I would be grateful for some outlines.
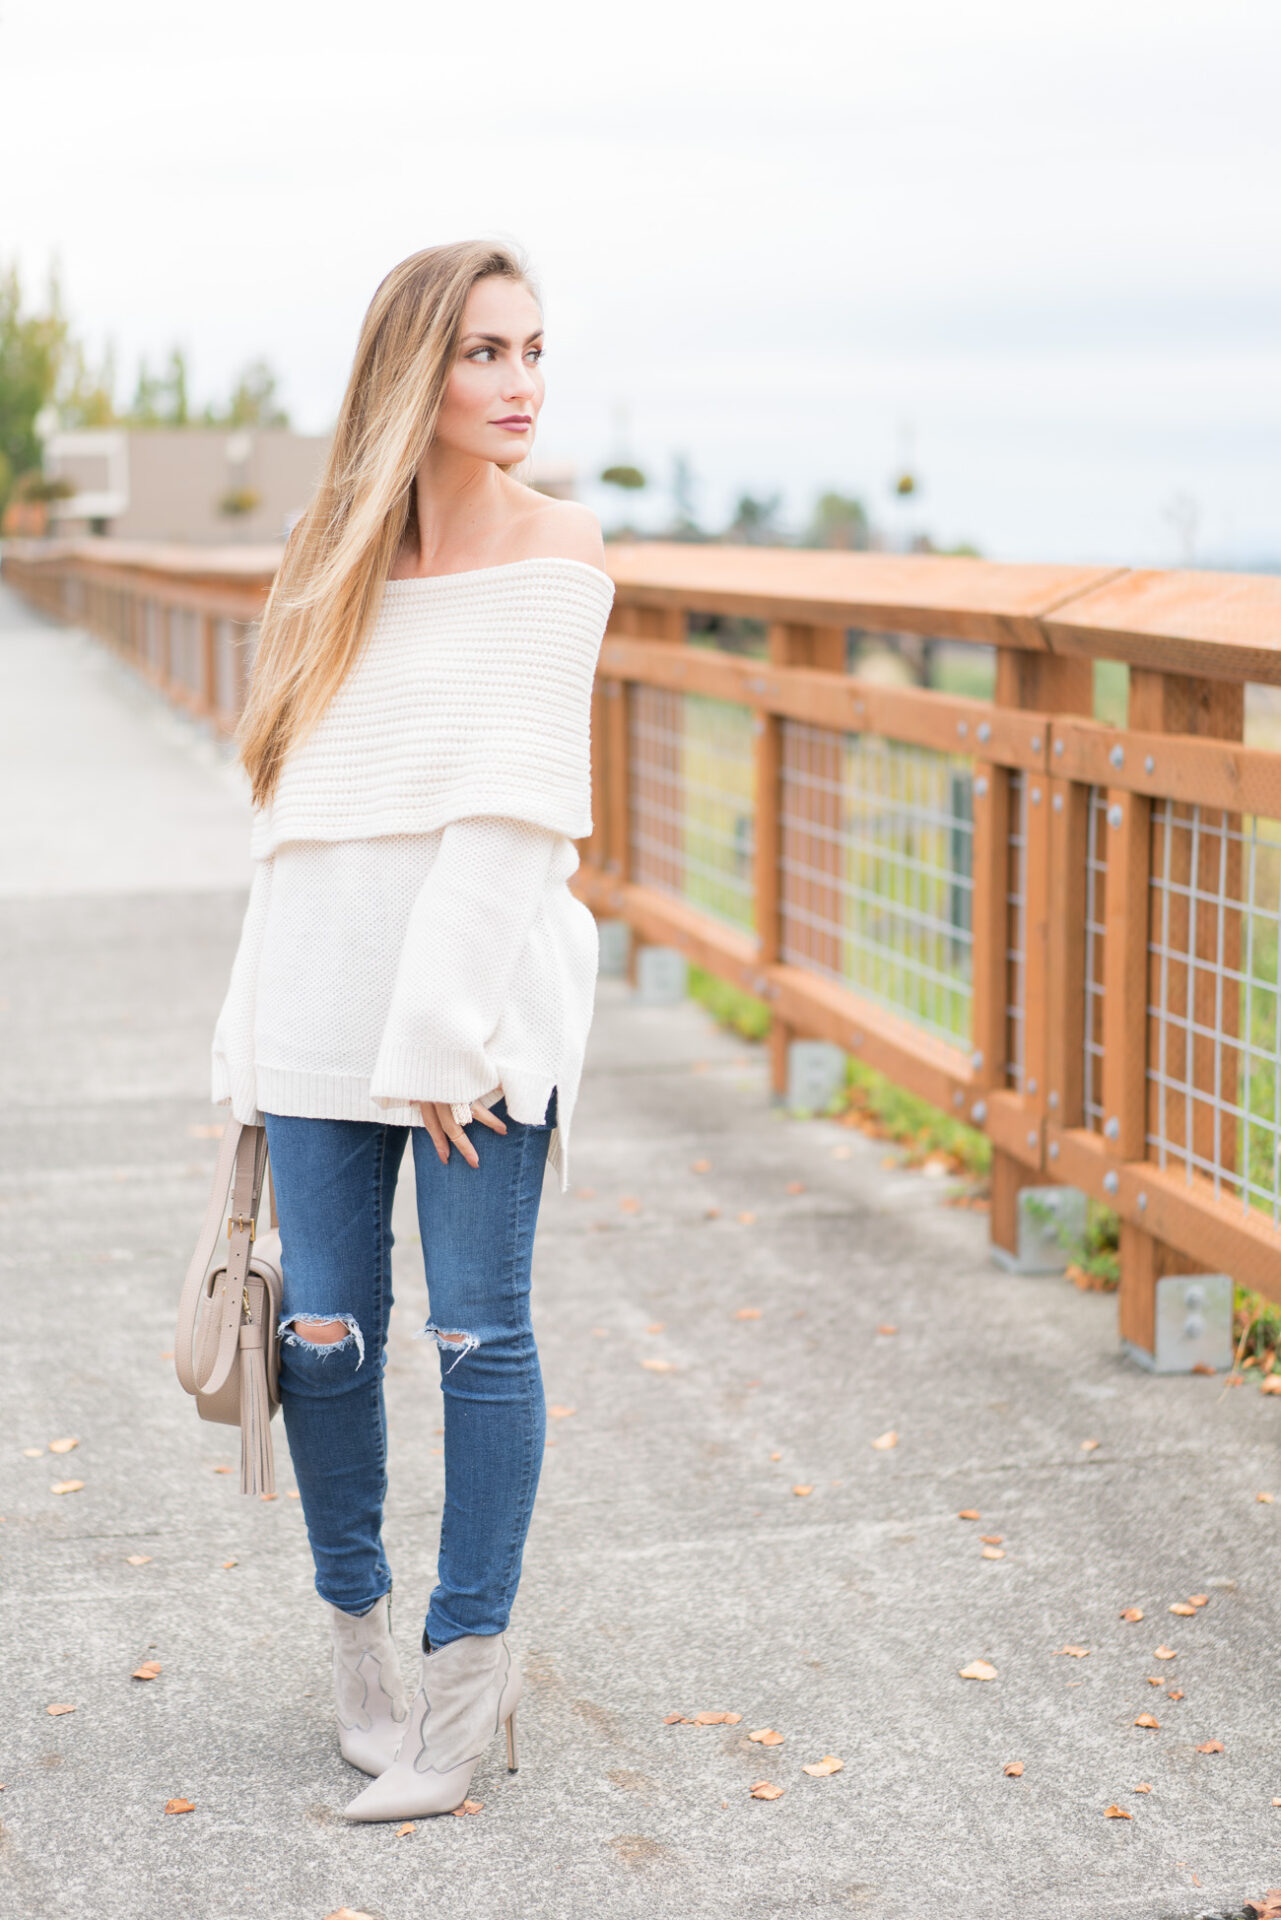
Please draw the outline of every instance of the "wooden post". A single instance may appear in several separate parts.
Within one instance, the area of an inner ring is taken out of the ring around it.
[[[1056,822],[1053,797],[1065,787],[1030,770],[1024,774],[1028,799],[1024,925],[1024,1099],[1030,1125],[1039,1127],[1053,1091],[1062,1099],[1064,1089],[1049,1085],[1064,1062],[1051,1041],[1051,1020],[1071,989],[1074,944],[1084,929],[1065,920],[1073,888],[1055,866],[1055,855],[1072,851],[1071,839]],[[974,1046],[983,1063],[975,1069],[981,1084],[998,1089],[1006,1082],[1009,915],[1007,887],[1011,779],[1005,769],[977,762],[974,820]],[[994,705],[1041,712],[1091,714],[1093,709],[1093,669],[1091,661],[1015,649],[998,651]],[[992,1243],[1013,1254],[1017,1249],[1017,1199],[1021,1188],[1042,1181],[1043,1174],[993,1145],[989,1231]],[[1057,814],[1080,821],[1065,796]],[[983,776],[990,782],[986,805],[976,789]]]
[[[783,875],[782,782],[784,755],[784,724],[776,715],[758,715],[755,754],[755,853],[754,886],[758,953],[764,966],[777,961],[781,955],[784,893]],[[841,734],[834,732],[817,741],[804,769],[809,778],[797,787],[796,806],[800,816],[813,831],[803,834],[802,855],[807,866],[839,883],[841,871],[840,827],[843,742]],[[846,656],[846,629],[777,622],[768,629],[769,660],[772,666],[844,671]],[[805,896],[796,903],[834,928],[842,923],[842,897],[839,885],[810,880],[792,882]],[[795,1033],[775,1016],[769,1036],[772,1091],[780,1097],[787,1088],[787,1049]],[[805,934],[805,952],[834,974],[840,974],[840,936],[811,927]]]
[[[1209,831],[1195,874],[1192,861],[1191,806],[1166,802],[1154,852],[1158,873],[1168,872],[1173,888],[1163,918],[1171,947],[1191,955],[1178,974],[1185,987],[1187,965],[1194,967],[1190,998],[1194,1027],[1237,1033],[1240,998],[1231,975],[1241,967],[1241,913],[1225,908],[1221,930],[1213,909],[1188,899],[1194,877],[1197,893],[1241,898],[1240,816],[1202,808],[1201,815]],[[1244,731],[1244,684],[1131,668],[1128,725],[1138,731],[1179,733],[1240,740]],[[1165,1128],[1187,1152],[1228,1169],[1234,1165],[1235,1134],[1226,1115],[1220,1124],[1212,1098],[1230,1078],[1230,1095],[1235,1098],[1239,1056],[1236,1047],[1220,1048],[1198,1034],[1193,1041],[1192,1099],[1165,1093]],[[1188,1258],[1135,1225],[1122,1224],[1118,1325],[1121,1337],[1147,1353],[1154,1352],[1156,1282],[1167,1274],[1193,1270]],[[1148,1123],[1159,1116],[1159,1090],[1148,1088],[1148,989],[1154,973],[1144,952],[1142,1026],[1123,1037],[1134,1052],[1123,1070],[1133,1102],[1141,1054],[1142,1097],[1137,1142],[1133,1129],[1111,1145],[1117,1151],[1127,1139],[1135,1152],[1124,1157],[1145,1158]],[[1107,949],[1113,942],[1112,838],[1109,834]],[[1223,974],[1217,1009],[1212,966],[1219,961],[1221,937]],[[1219,834],[1227,835],[1227,858],[1220,873]],[[1143,887],[1147,894],[1153,869],[1150,863]],[[1108,1055],[1105,1051],[1104,1080],[1107,1088]]]
[[[217,697],[217,672],[216,621],[214,615],[206,612],[198,615],[200,643],[200,677],[199,710],[203,716],[216,717]]]

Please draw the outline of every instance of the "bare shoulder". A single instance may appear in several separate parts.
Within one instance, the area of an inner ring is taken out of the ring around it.
[[[593,511],[581,503],[534,495],[528,510],[522,514],[513,532],[518,549],[514,557],[523,559],[544,558],[561,558],[581,561],[605,571],[604,544],[599,520]]]

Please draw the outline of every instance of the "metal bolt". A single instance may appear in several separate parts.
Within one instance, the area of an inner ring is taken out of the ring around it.
[[[1057,1090],[1051,1090],[1048,1095],[1048,1104],[1051,1110],[1057,1110],[1059,1103],[1059,1094]]]
[[[1038,805],[1041,800],[1041,789],[1035,786],[1031,791],[1031,800],[1033,805]]]
[[[1153,756],[1149,754],[1145,757],[1144,766],[1145,773],[1149,775],[1153,774],[1155,770],[1155,761]]]
[[[1146,1193],[1140,1193],[1137,1198],[1137,1207],[1140,1212],[1144,1212],[1147,1210],[1148,1200]]]
[[[989,740],[991,736],[991,726],[989,722],[985,720],[978,725],[977,732],[977,737],[981,742],[985,742]]]
[[[964,1097],[963,1089],[958,1088],[954,1091],[952,1100],[953,1106],[959,1108],[963,1105]]]
[[[1104,1128],[1104,1133],[1107,1138],[1114,1140],[1119,1138],[1120,1127],[1118,1118],[1114,1116],[1107,1119]]]
[[[1039,754],[1041,750],[1042,744],[1041,737],[1037,735],[1031,739],[1031,751],[1035,754]]]
[[[1116,768],[1121,768],[1124,763],[1124,748],[1118,743],[1111,748],[1109,755],[1109,763]]]
[[[1027,1140],[1027,1144],[1029,1148],[1033,1148],[1037,1145],[1038,1137],[1035,1128],[1028,1131]]]
[[[1054,741],[1054,752],[1056,756],[1062,756],[1065,751],[1065,743],[1061,738]]]
[[[1048,1148],[1048,1157],[1051,1161],[1056,1160],[1059,1156],[1059,1143],[1056,1141],[1051,1141]]]
[[[1114,804],[1108,808],[1107,818],[1109,826],[1116,829],[1122,825],[1123,819],[1123,808],[1118,804]]]
[[[986,1102],[979,1100],[971,1107],[971,1119],[977,1124],[981,1125],[986,1120]]]
[[[986,776],[980,776],[974,780],[974,791],[977,796],[981,797],[985,795],[988,789],[988,782]]]
[[[1102,1183],[1105,1191],[1111,1195],[1115,1195],[1119,1187],[1119,1176],[1114,1170],[1109,1170],[1104,1176]]]
[[[957,725],[958,737],[965,737],[968,733],[968,723],[962,719]]]
[[[974,1050],[971,1055],[970,1065],[973,1070],[978,1071],[982,1069],[984,1056],[981,1050]]]
[[[1063,796],[1061,793],[1055,793],[1052,800],[1052,807],[1055,812],[1062,812],[1064,803]]]
[[[1039,1084],[1034,1076],[1028,1080],[1027,1086],[1027,1090],[1030,1095],[1035,1095]]]

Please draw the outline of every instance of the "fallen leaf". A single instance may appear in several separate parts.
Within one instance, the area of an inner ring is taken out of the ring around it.
[[[372,1916],[360,1910],[354,1910],[345,1906],[325,1916],[325,1920],[372,1920]]]
[[[1264,1504],[1274,1504],[1274,1495],[1269,1491],[1259,1492],[1256,1496],[1256,1502]]]
[[[749,1732],[747,1738],[751,1741],[768,1746],[776,1746],[784,1742],[785,1736],[769,1727]]]
[[[222,1562],[222,1570],[230,1570],[238,1565],[238,1561],[234,1558]]]
[[[707,1173],[710,1169],[710,1161],[704,1158],[696,1160],[692,1163],[690,1169],[693,1173],[700,1174]]]
[[[798,1483],[792,1486],[792,1493],[797,1496],[807,1496],[813,1492],[813,1484]]]
[[[1190,1371],[1193,1375],[1212,1375],[1216,1374],[1217,1370],[1214,1366],[1204,1362],[1194,1364]]]
[[[166,1802],[164,1809],[165,1815],[176,1815],[189,1813],[195,1810],[195,1803],[189,1800],[180,1798],[172,1798]]]
[[[1274,1888],[1255,1898],[1246,1900],[1243,1904],[1243,1911],[1248,1920],[1281,1920],[1281,1888]]]
[[[845,1160],[849,1158],[852,1150],[847,1146],[836,1146],[831,1151],[831,1158],[838,1160]]]
[[[1002,1544],[1003,1540],[1003,1536],[996,1534],[990,1534],[979,1537],[984,1544],[996,1546]]]
[[[1154,1650],[1154,1658],[1161,1660],[1169,1660],[1176,1657],[1176,1650],[1164,1644]]]
[[[1152,1686],[1159,1687],[1164,1684],[1163,1680],[1159,1677],[1147,1676],[1147,1683]]]
[[[267,1502],[273,1502],[280,1496],[275,1492],[263,1492],[258,1495],[260,1501]]]
[[[1131,1607],[1121,1611],[1119,1618],[1130,1623],[1141,1621],[1144,1617],[1143,1611],[1136,1607]]]
[[[886,1337],[897,1335],[899,1330],[897,1326],[889,1323],[885,1323],[877,1326],[877,1334]]]
[[[74,1712],[76,1708],[74,1704],[58,1703],[46,1706],[46,1713],[50,1716],[55,1717]]]
[[[771,1461],[779,1461],[782,1457],[781,1451],[775,1451],[771,1452],[770,1457]]]
[[[1172,1701],[1177,1701],[1182,1700],[1185,1696],[1184,1691],[1176,1689],[1168,1692],[1167,1697]]]
[[[1149,1783],[1140,1783],[1132,1790],[1137,1794],[1150,1794],[1153,1789]]]
[[[71,1479],[52,1484],[50,1491],[54,1494],[59,1495],[69,1494],[84,1489],[85,1483],[79,1479]]]
[[[212,1472],[216,1475],[228,1475],[232,1472],[232,1468],[228,1465],[220,1465],[213,1467]]]
[[[1189,1602],[1179,1602],[1171,1605],[1168,1610],[1171,1613],[1183,1617],[1194,1617],[1198,1609]]]
[[[153,1556],[142,1554],[134,1554],[126,1557],[126,1563],[132,1566],[139,1566],[151,1563]]]
[[[762,1800],[776,1800],[784,1795],[784,1789],[766,1780],[755,1782],[748,1791],[752,1797]]]
[[[1088,1657],[1089,1649],[1083,1646],[1073,1644],[1069,1644],[1060,1649],[1056,1650],[1057,1654],[1078,1658]]]
[[[755,1307],[743,1307],[735,1311],[734,1317],[739,1320],[756,1320],[762,1318],[762,1309]]]
[[[414,1834],[416,1830],[415,1824],[411,1821],[407,1821],[396,1828],[396,1837],[406,1837]]]
[[[1220,1753],[1225,1751],[1224,1743],[1216,1738],[1197,1745],[1195,1751],[1203,1753]]]
[[[1020,1778],[1024,1772],[1024,1764],[1020,1760],[1004,1764],[1003,1773],[1006,1777]]]
[[[959,1510],[957,1517],[963,1520],[970,1521],[977,1521],[981,1518],[979,1510],[973,1509]]]
[[[756,1214],[751,1211],[742,1211],[737,1215],[739,1223],[746,1225],[754,1224],[756,1220]]]
[[[1281,1808],[1281,1797],[1273,1797],[1272,1802],[1272,1806],[1275,1808]]]
[[[981,1556],[986,1560],[999,1560],[1006,1557],[1004,1548],[985,1546],[981,1550]]]
[[[644,1331],[650,1334],[656,1334],[664,1330],[666,1323],[660,1322],[648,1323]]]
[[[44,1448],[29,1447],[22,1450],[24,1457],[33,1459],[43,1457],[44,1453]]]
[[[1270,1395],[1281,1395],[1281,1374],[1273,1373],[1263,1380],[1260,1387],[1260,1393]]]
[[[1189,1604],[1195,1608],[1199,1609],[1209,1604],[1209,1596],[1205,1594],[1194,1594],[1189,1597]]]
[[[484,1803],[470,1799],[465,1799],[460,1806],[453,1809],[453,1813],[458,1817],[477,1814],[482,1810]]]
[[[1112,1803],[1104,1812],[1104,1817],[1112,1819],[1132,1819],[1133,1816]]]
[[[899,1437],[896,1431],[890,1430],[873,1440],[871,1445],[874,1450],[883,1451],[891,1450],[897,1446]]]
[[[137,1669],[132,1671],[131,1678],[142,1681],[150,1681],[157,1677],[163,1670],[158,1662],[145,1662]]]
[[[1080,1444],[1080,1450],[1090,1452],[1097,1450],[1102,1443],[1096,1439],[1085,1439]]]
[[[677,1712],[667,1715],[661,1724],[668,1725],[682,1723],[686,1717]]]
[[[632,1196],[623,1196],[619,1202],[619,1207],[622,1212],[629,1214],[634,1214],[640,1211],[640,1201]]]
[[[815,1777],[827,1776],[844,1769],[844,1761],[835,1755],[826,1755],[819,1762],[803,1764],[802,1769],[806,1774]]]
[[[789,1195],[797,1195],[806,1191],[805,1184],[798,1180],[794,1180],[787,1183],[785,1190]]]
[[[221,1138],[224,1133],[224,1124],[197,1124],[189,1125],[187,1131],[188,1137],[202,1139],[212,1139]]]
[[[594,1198],[596,1191],[593,1187],[581,1187],[575,1190],[575,1197],[585,1200]]]
[[[1159,1722],[1150,1714],[1144,1714],[1137,1717],[1133,1723],[1135,1726],[1150,1730],[1159,1730]]]
[[[977,1660],[959,1670],[959,1676],[968,1680],[987,1681],[994,1680],[997,1676],[997,1670],[987,1662],[982,1660]]]
[[[743,1716],[739,1713],[722,1711],[704,1710],[692,1717],[692,1724],[703,1726],[725,1724],[738,1724]]]
[[[291,1489],[287,1491],[287,1498],[295,1500],[300,1500],[301,1496],[299,1491],[295,1489]]]
[[[78,1437],[66,1437],[49,1442],[49,1453],[61,1455],[66,1454],[74,1450],[80,1443]]]
[[[547,1411],[552,1418],[561,1419],[569,1417],[575,1414],[577,1410],[574,1406],[555,1404],[548,1406]]]
[[[655,1357],[643,1359],[640,1363],[644,1369],[656,1372],[667,1372],[676,1370],[675,1363],[669,1359]]]
[[[708,1220],[714,1220],[720,1218],[720,1209],[716,1206],[705,1208],[704,1218]]]

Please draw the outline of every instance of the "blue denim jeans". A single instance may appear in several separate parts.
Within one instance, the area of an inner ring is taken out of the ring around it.
[[[546,1415],[541,1370],[530,1317],[530,1268],[545,1162],[556,1110],[554,1093],[543,1126],[515,1122],[501,1099],[492,1110],[508,1127],[502,1137],[474,1122],[468,1130],[481,1164],[472,1169],[454,1148],[443,1165],[424,1129],[367,1122],[265,1115],[283,1251],[281,1402],[321,1597],[349,1613],[364,1613],[391,1587],[391,1574],[380,1536],[387,1477],[383,1378],[391,1296],[392,1201],[407,1138],[412,1136],[419,1220],[430,1314],[425,1331],[437,1341],[444,1399],[446,1489],[435,1585],[425,1626],[433,1648],[465,1634],[500,1633],[508,1624],[543,1459]],[[344,1321],[347,1336],[328,1346],[306,1341],[291,1330],[295,1320]]]

